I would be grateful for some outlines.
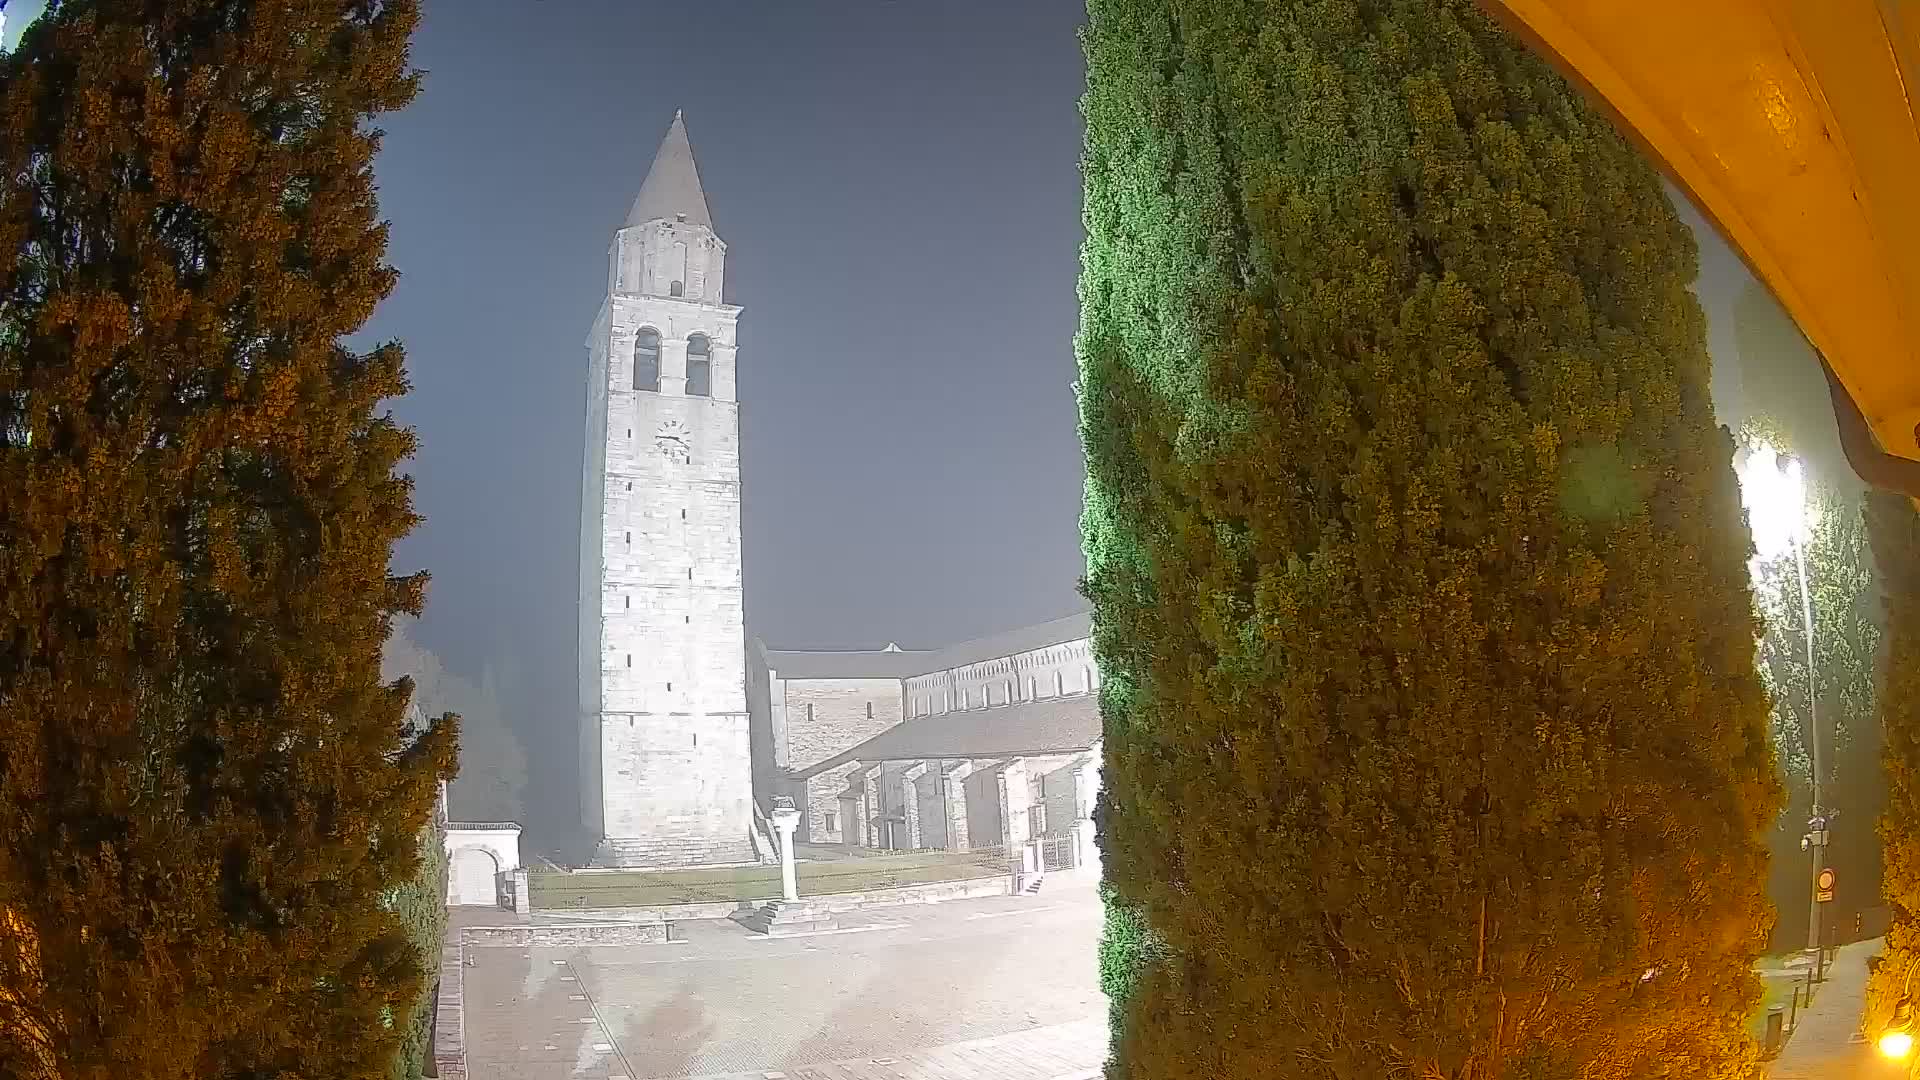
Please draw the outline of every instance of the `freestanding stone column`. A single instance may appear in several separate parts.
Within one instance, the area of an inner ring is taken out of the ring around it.
[[[800,813],[791,806],[776,806],[771,815],[772,824],[779,838],[783,895],[784,899],[789,902],[798,901],[795,859],[793,844]]]

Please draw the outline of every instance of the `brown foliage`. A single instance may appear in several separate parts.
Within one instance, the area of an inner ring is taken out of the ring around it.
[[[391,545],[414,525],[409,479],[395,472],[414,442],[380,407],[406,388],[398,345],[359,352],[345,344],[394,284],[373,189],[374,115],[404,105],[417,89],[407,45],[418,14],[414,0],[72,0],[54,5],[0,64],[0,906],[25,920],[37,949],[42,986],[0,949],[0,988],[49,1038],[58,1074],[76,1077],[384,1076],[421,978],[421,958],[382,901],[415,871],[438,780],[453,767],[455,724],[409,731],[403,717],[408,688],[379,681],[380,651],[395,613],[419,610],[425,576],[389,577]]]

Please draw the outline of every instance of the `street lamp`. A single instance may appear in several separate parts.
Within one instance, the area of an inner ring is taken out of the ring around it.
[[[1809,527],[1803,465],[1798,459],[1781,454],[1764,441],[1751,448],[1736,465],[1742,501],[1747,510],[1756,550],[1756,563],[1768,563],[1790,552],[1794,559],[1802,610],[1806,654],[1807,738],[1811,768],[1811,806],[1809,831],[1803,841],[1811,856],[1811,871],[1816,879],[1825,863],[1829,815],[1824,811],[1815,672],[1814,625],[1805,559],[1806,540]],[[1810,890],[1809,947],[1817,950],[1823,946],[1818,880]]]

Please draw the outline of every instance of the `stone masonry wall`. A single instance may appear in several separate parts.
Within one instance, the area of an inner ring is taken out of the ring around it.
[[[911,717],[934,715],[944,712],[1088,693],[1099,685],[1099,677],[1088,640],[1084,638],[1038,649],[928,673],[905,680],[906,714]]]
[[[784,679],[787,767],[800,770],[836,755],[902,721],[902,683],[892,679]],[[808,779],[806,805],[798,836],[815,843],[846,843],[845,823],[840,820],[837,799],[853,766],[845,766]],[[834,829],[826,829],[826,814],[835,814]]]
[[[722,248],[693,226],[655,227],[624,229],[616,241],[618,264],[638,268],[655,246],[693,244],[709,259],[712,276],[683,298],[638,293],[653,277],[620,274],[595,330],[605,357],[604,415],[589,417],[589,486],[596,460],[603,465],[598,496],[599,581],[584,608],[597,611],[598,629],[582,626],[582,645],[598,640],[582,682],[595,683],[584,703],[599,790],[603,837],[636,841],[609,848],[626,856],[678,863],[750,857],[752,776],[746,697],[746,652],[741,565],[739,431],[734,377],[736,309],[716,302]],[[686,395],[687,342],[696,333],[710,341],[712,396]],[[634,345],[642,328],[660,336],[658,390],[634,388]],[[595,553],[583,552],[583,579]]]

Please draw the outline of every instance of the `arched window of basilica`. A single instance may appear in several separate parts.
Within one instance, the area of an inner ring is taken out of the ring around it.
[[[711,385],[711,364],[709,339],[704,335],[697,333],[689,337],[687,345],[687,370],[686,393],[690,396],[710,397],[712,392]]]
[[[634,364],[633,389],[642,391],[657,392],[659,387],[660,334],[650,327],[641,329],[636,335],[633,356]]]

